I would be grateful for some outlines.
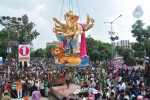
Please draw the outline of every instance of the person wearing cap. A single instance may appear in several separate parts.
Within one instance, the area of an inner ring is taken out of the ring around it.
[[[8,95],[8,91],[6,89],[4,92],[4,95],[1,100],[11,100],[10,96]]]

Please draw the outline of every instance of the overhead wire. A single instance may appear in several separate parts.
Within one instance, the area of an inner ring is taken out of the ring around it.
[[[126,28],[131,29],[133,28],[126,26],[120,24],[114,23],[113,24]]]
[[[71,1],[72,13],[73,11],[73,4],[72,0]]]
[[[80,17],[80,12],[79,8],[78,1],[76,0],[78,10],[79,16],[81,22],[82,24],[81,15]]]
[[[63,9],[64,4],[64,0],[63,0],[62,5],[60,16],[60,20],[61,22],[61,18]]]
[[[69,1],[69,12],[70,10],[70,0]]]
[[[71,0],[69,0],[69,12],[71,9],[73,13],[73,1]],[[80,20],[81,24],[82,22],[80,14],[79,5],[77,0],[76,1],[77,7],[79,15]],[[61,19],[64,6],[64,0],[63,0],[62,5],[60,16],[60,21]]]

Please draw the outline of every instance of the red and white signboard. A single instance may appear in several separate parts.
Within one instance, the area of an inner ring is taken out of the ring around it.
[[[30,45],[19,45],[19,51],[18,49],[19,55],[19,61],[30,61]]]

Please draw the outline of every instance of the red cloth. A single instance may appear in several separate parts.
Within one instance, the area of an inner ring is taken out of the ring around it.
[[[99,91],[100,89],[98,85],[97,85],[93,88]]]
[[[83,30],[83,35],[82,33],[81,38],[80,51],[80,57],[87,57],[86,44],[86,40],[85,36],[84,25],[83,24],[79,24],[82,26]]]
[[[143,100],[140,98],[136,99],[139,100]]]
[[[89,94],[88,98],[89,96],[89,100],[95,100],[94,94]]]
[[[29,100],[29,98],[27,97],[25,97],[24,100]]]
[[[5,91],[6,90],[10,89],[10,85],[9,84],[5,84],[4,87]]]
[[[63,45],[62,43],[64,49],[65,47],[66,49],[66,41],[63,41]]]
[[[119,74],[118,70],[115,76],[117,79],[119,75]]]

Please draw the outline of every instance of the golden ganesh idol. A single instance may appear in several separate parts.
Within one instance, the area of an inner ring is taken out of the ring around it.
[[[67,12],[64,16],[64,20],[65,18],[66,23],[64,23],[60,22],[57,18],[53,18],[53,19],[55,22],[55,28],[54,26],[53,31],[56,35],[59,41],[59,45],[54,49],[51,50],[52,54],[54,55],[57,60],[56,64],[64,64],[68,66],[78,66],[82,61],[82,59],[87,57],[86,47],[85,32],[86,31],[93,27],[94,20],[90,18],[89,14],[87,17],[87,21],[86,24],[81,24],[77,23],[77,22],[79,18],[76,14],[75,16],[71,11],[69,12]],[[78,36],[81,35],[81,39],[80,48],[79,47]]]

